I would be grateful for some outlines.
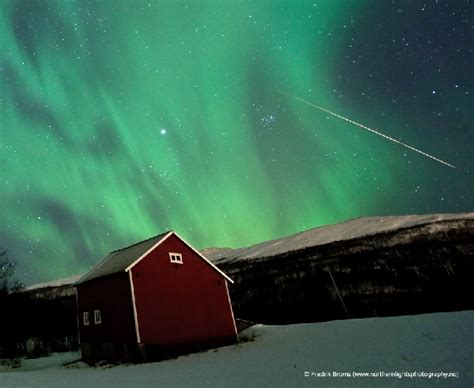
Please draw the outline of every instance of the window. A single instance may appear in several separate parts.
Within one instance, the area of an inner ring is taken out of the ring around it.
[[[90,325],[89,324],[89,312],[83,312],[83,324],[86,326]]]
[[[177,253],[171,252],[169,254],[170,258],[170,262],[172,263],[183,264],[182,254],[181,253]]]
[[[94,323],[97,324],[101,324],[101,314],[100,310],[94,310]]]

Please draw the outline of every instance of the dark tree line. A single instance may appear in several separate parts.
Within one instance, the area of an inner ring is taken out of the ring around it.
[[[21,290],[22,285],[15,277],[16,262],[3,250],[0,254],[0,358],[15,357],[26,355],[37,356],[51,352],[73,350],[77,348],[77,330],[76,303],[74,295],[56,295],[50,294],[44,297],[40,297],[34,292]]]
[[[0,356],[9,356],[13,355],[15,346],[11,335],[14,328],[12,320],[12,313],[14,309],[14,304],[11,296],[13,292],[20,289],[20,283],[15,278],[15,273],[16,265],[15,261],[10,258],[6,251],[0,251],[0,309],[2,312],[0,316]]]

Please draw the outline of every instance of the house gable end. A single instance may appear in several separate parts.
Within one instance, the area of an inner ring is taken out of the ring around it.
[[[158,247],[172,235],[178,238],[179,241],[185,245],[195,253],[201,259],[227,280],[232,283],[234,283],[232,279],[206,258],[197,250],[194,248],[175,232],[171,231],[165,236],[156,244],[126,268],[125,271],[128,272],[142,260]]]

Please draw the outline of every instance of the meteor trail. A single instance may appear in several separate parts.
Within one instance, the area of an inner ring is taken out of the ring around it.
[[[303,99],[289,94],[282,91],[280,92],[288,96],[320,110],[352,124],[360,127],[378,135],[384,138],[401,145],[409,149],[427,157],[452,168],[456,167],[442,160],[420,150],[384,134],[347,118],[332,112],[324,108],[307,101]]]

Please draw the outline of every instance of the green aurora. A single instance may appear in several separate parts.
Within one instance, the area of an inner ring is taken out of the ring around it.
[[[372,1],[262,2],[218,1],[4,1],[0,5],[0,162],[2,174],[1,246],[17,259],[24,282],[42,281],[82,273],[109,251],[173,228],[196,247],[217,246],[238,247],[359,216],[372,215],[472,211],[474,186],[470,169],[473,161],[472,80],[465,61],[448,55],[462,44],[466,47],[463,58],[472,57],[472,40],[458,42],[456,47],[447,47],[430,64],[433,72],[424,70],[422,59],[428,57],[429,49],[413,47],[417,61],[404,51],[401,36],[416,38],[426,26],[416,10],[406,5],[404,20],[389,17],[400,5]],[[285,96],[281,91],[289,92],[400,139],[457,166],[455,171]],[[433,10],[433,31],[462,21],[443,19]],[[437,78],[437,61],[443,64],[443,74]]]

